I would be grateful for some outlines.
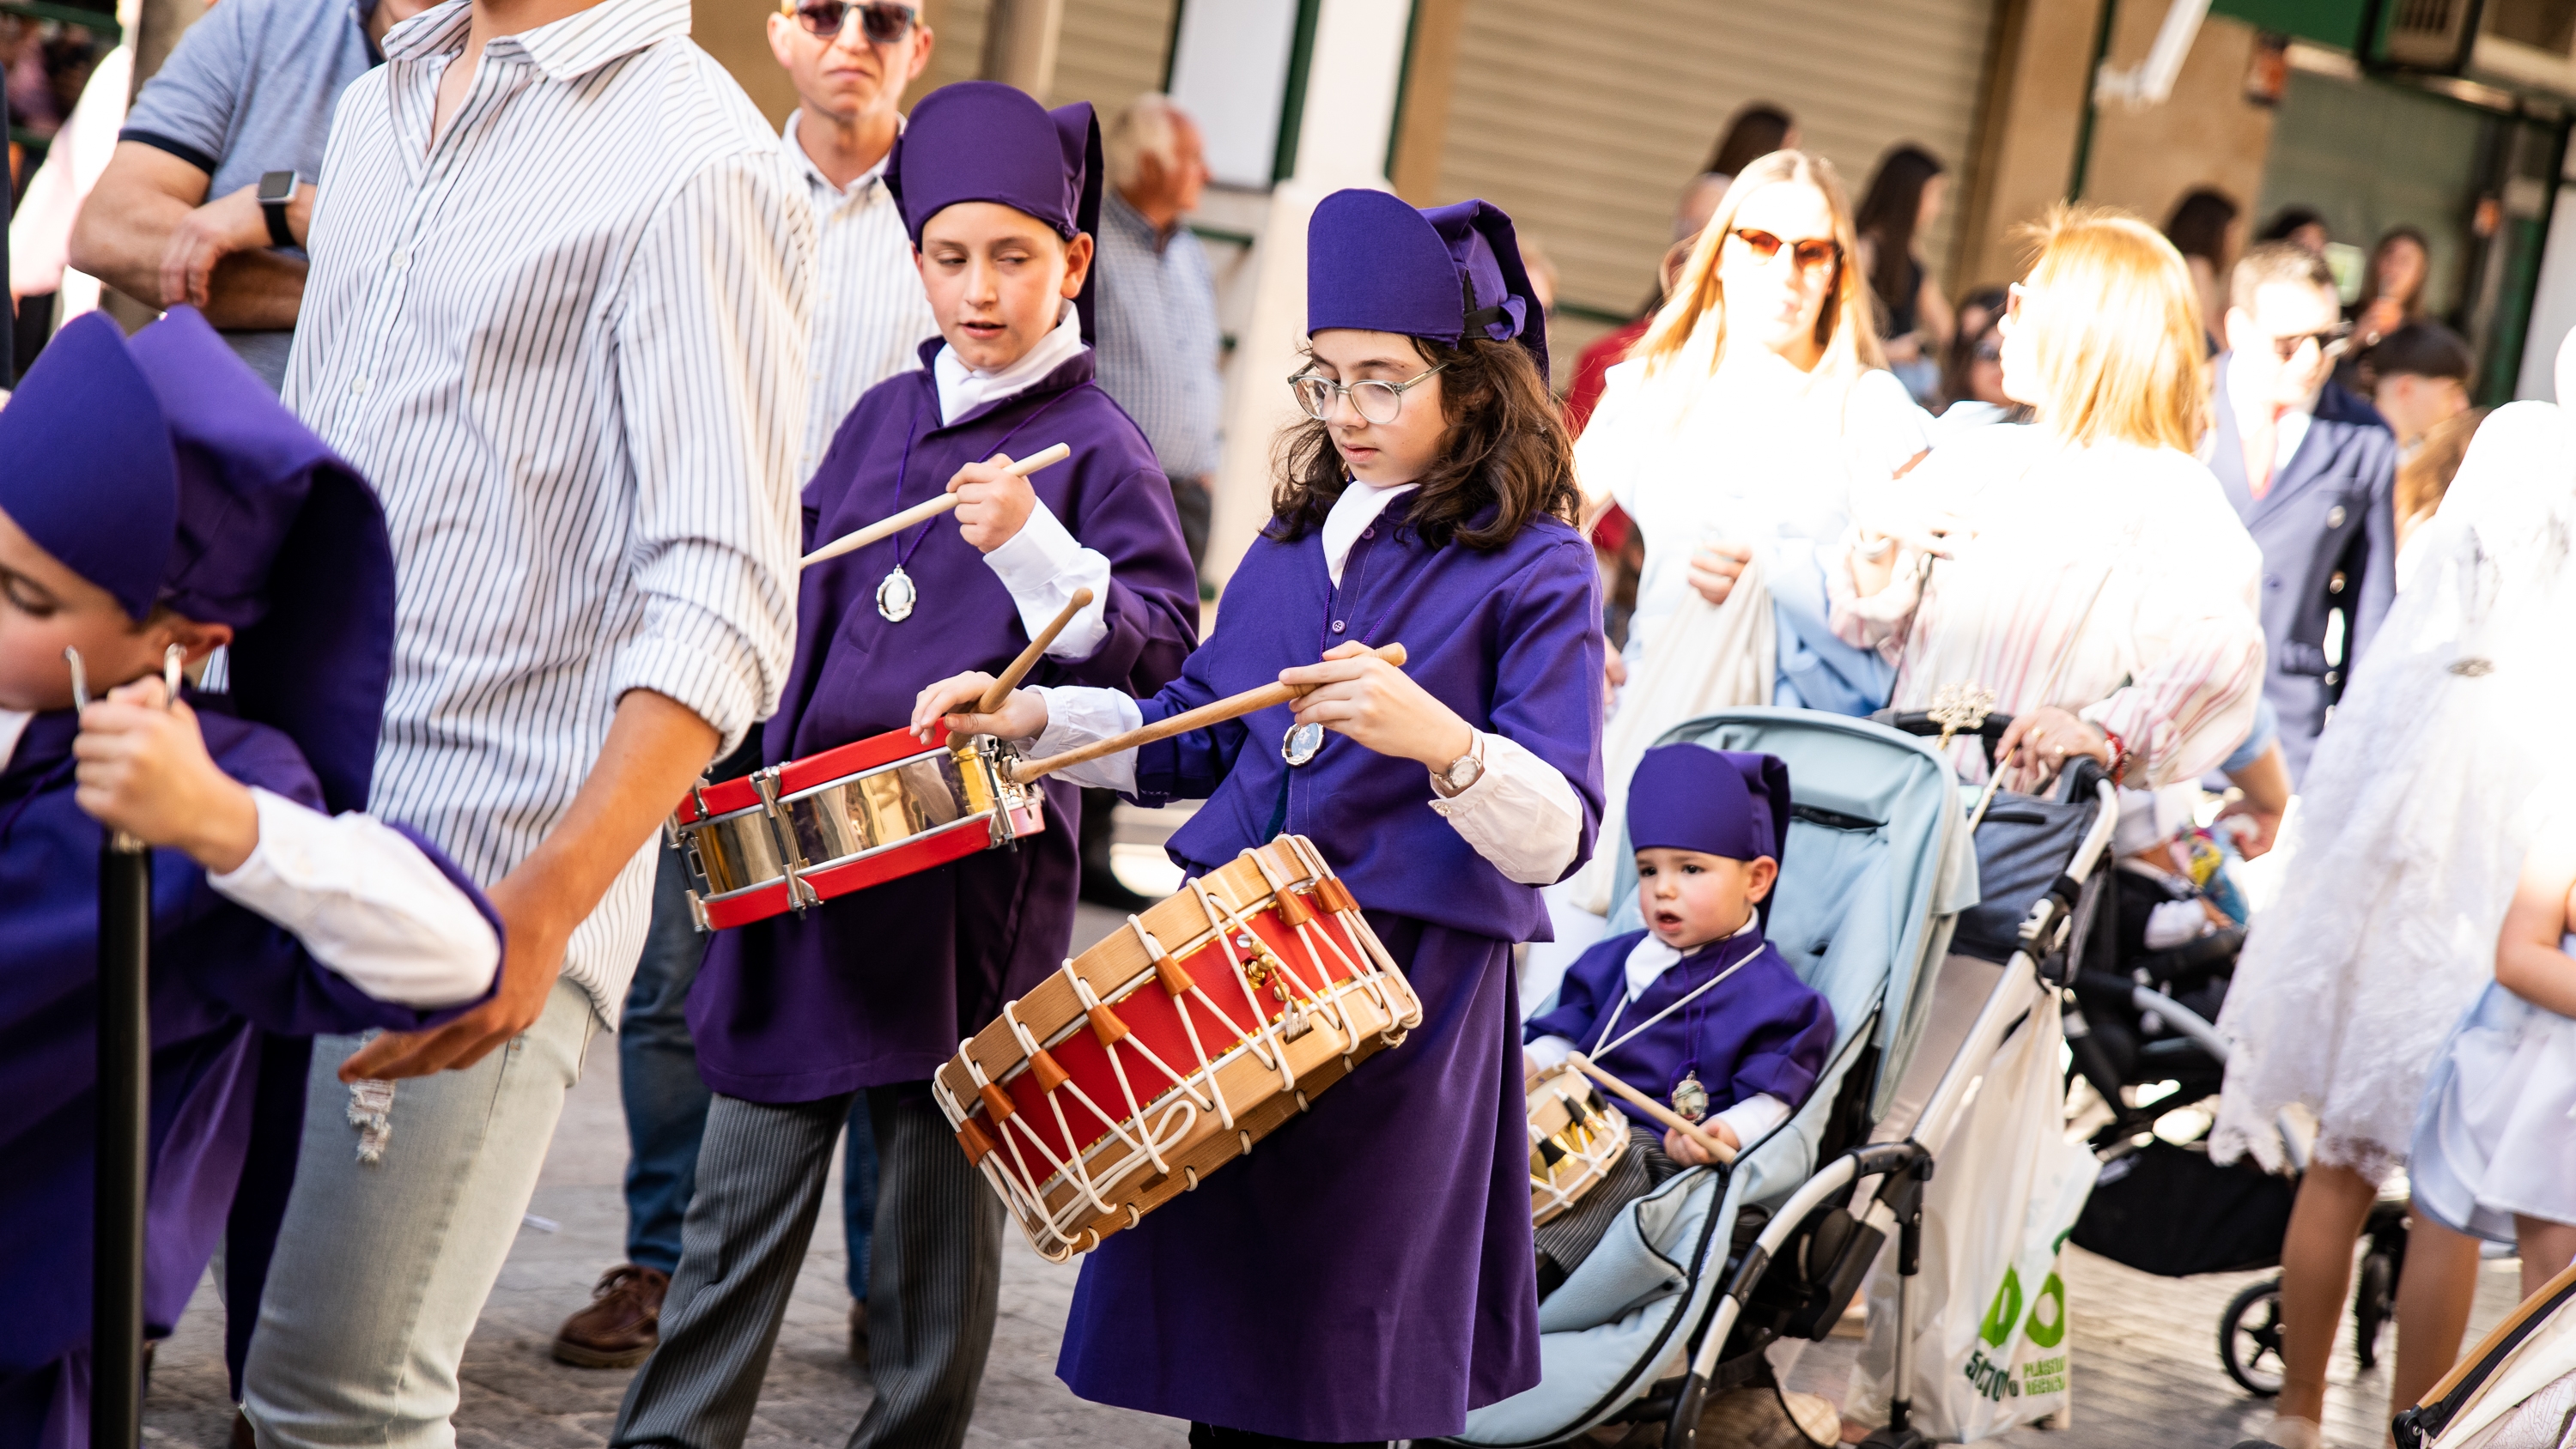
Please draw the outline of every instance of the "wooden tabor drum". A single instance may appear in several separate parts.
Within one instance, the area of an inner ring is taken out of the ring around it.
[[[960,1140],[1042,1256],[1058,1263],[1091,1248],[1253,1147],[1379,1049],[1399,1044],[1422,1017],[1421,1001],[1320,854],[1304,837],[1283,836],[1184,886],[1008,1006],[936,1073],[932,1091]]]

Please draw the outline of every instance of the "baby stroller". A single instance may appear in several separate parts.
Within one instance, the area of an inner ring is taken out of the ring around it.
[[[2043,960],[2062,963],[2086,885],[2110,840],[2117,810],[2097,775],[2069,776],[2057,800],[2002,796],[1972,844],[1966,802],[1946,759],[1929,744],[1886,724],[1806,711],[1748,707],[1680,725],[1661,739],[1772,753],[1788,762],[1794,795],[1787,860],[1768,929],[1773,944],[1833,1006],[1838,1037],[1812,1095],[1784,1125],[1747,1145],[1730,1170],[1688,1169],[1623,1209],[1602,1242],[1540,1306],[1542,1383],[1472,1414],[1456,1444],[1550,1446],[1608,1423],[1663,1423],[1665,1446],[1691,1446],[1707,1394],[1772,1381],[1764,1350],[1782,1338],[1824,1339],[1845,1312],[1891,1234],[1905,1284],[1917,1270],[1923,1185],[1976,1076],[2015,1022],[2048,1000]],[[2011,842],[2019,870],[1997,870],[2028,893],[1978,891],[1987,842]],[[1611,930],[1635,928],[1634,870],[1623,854]],[[1881,1445],[1917,1445],[1899,1397]],[[1958,972],[1946,966],[1970,950],[1999,965]],[[1899,1348],[1897,1383],[1908,1382],[1910,1349]],[[1914,1294],[1906,1288],[1899,1311],[1910,1327]]]
[[[2228,1048],[2214,1027],[2245,937],[2242,929],[2222,930],[2167,950],[2143,949],[2135,923],[2118,917],[2160,897],[2122,872],[2118,888],[2104,892],[2101,919],[2073,982],[2064,1020],[2074,1076],[2089,1082],[2110,1116],[2088,1139],[2104,1166],[2070,1241],[2143,1272],[2170,1277],[2276,1268],[2297,1189],[2297,1177],[2273,1175],[2249,1160],[2218,1167],[2207,1158],[2207,1106],[2221,1091]],[[2226,1306],[2217,1332],[2220,1364],[2249,1393],[2268,1398],[2281,1390],[2280,1281],[2277,1277],[2246,1286]],[[2366,1223],[2353,1304],[2355,1354],[2363,1371],[2375,1367],[2405,1252],[2405,1204],[2395,1197],[2375,1203]],[[2305,1168],[2305,1141],[2286,1121],[2279,1127],[2286,1157],[2298,1171]],[[2198,1121],[2181,1142],[2159,1133],[2159,1124]]]
[[[2396,1416],[2392,1427],[2399,1449],[2559,1449],[2576,1438],[2576,1266],[2570,1265],[2487,1334],[2418,1405]]]

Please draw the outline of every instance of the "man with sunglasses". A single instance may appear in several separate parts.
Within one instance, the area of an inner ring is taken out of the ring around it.
[[[2229,349],[2216,364],[2215,435],[2209,463],[2264,554],[2262,617],[2268,653],[2265,695],[2279,717],[2279,743],[2294,786],[2351,668],[2393,601],[2395,533],[2392,499],[2397,450],[2393,434],[2368,403],[2330,379],[2349,333],[2332,273],[2320,257],[2291,242],[2266,242],[2249,249],[2233,270],[2224,331]]]
[[[911,0],[782,0],[767,22],[768,45],[800,97],[779,138],[789,173],[806,192],[816,222],[817,272],[808,348],[807,411],[793,471],[800,484],[814,474],[836,429],[866,389],[916,365],[915,349],[939,330],[917,271],[900,209],[885,185],[887,162],[903,124],[900,99],[929,60],[935,38]],[[551,1350],[558,1361],[587,1368],[633,1368],[658,1344],[660,1312],[681,1252],[681,1228],[695,1190],[698,1151],[710,1102],[684,1012],[708,942],[689,916],[687,871],[676,851],[664,851],[658,861],[652,925],[622,1008],[617,1044],[628,1138],[626,1259],[603,1272],[590,1301],[561,1325]],[[868,1343],[867,1294],[876,1181],[874,1144],[863,1105],[849,1119],[843,1210],[848,1262],[850,1356],[863,1359]],[[757,736],[710,774],[727,779],[757,768]]]

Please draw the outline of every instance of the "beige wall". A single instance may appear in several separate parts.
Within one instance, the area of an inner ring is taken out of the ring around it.
[[[2043,213],[2048,205],[2063,198],[2071,178],[2086,89],[2086,74],[2104,0],[2014,0],[1999,18],[1995,56],[1982,115],[1977,190],[1965,201],[1953,296],[1971,288],[2013,280],[2021,271],[2020,249],[2009,238],[2014,227]]]
[[[692,0],[692,34],[697,43],[726,68],[775,126],[781,126],[798,99],[784,72],[776,64],[766,43],[766,18],[775,8],[758,0]]]
[[[2275,111],[2244,99],[2244,81],[2256,38],[2252,26],[2213,15],[2203,24],[2168,102],[2138,114],[2111,105],[2098,117],[2083,199],[2126,207],[2160,228],[2181,194],[2197,186],[2214,186],[2234,199],[2249,219],[2259,194],[2271,140]],[[2140,63],[2151,45],[2165,7],[2140,0],[2122,0],[2108,61],[2122,68]]]

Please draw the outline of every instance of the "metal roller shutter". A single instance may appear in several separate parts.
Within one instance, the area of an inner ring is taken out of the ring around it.
[[[1141,93],[1157,90],[1163,85],[1167,50],[1180,0],[1066,0],[1060,33],[1057,69],[1048,103],[1054,105],[1089,100],[1105,122]]]
[[[1792,7],[1746,0],[1642,0],[1569,8],[1557,0],[1467,0],[1438,179],[1442,200],[1482,196],[1512,212],[1524,234],[1537,236],[1559,271],[1566,341],[1586,340],[1599,329],[1579,323],[1583,312],[1628,315],[1651,290],[1655,266],[1668,245],[1673,205],[1736,107],[1757,99],[1779,104],[1797,117],[1804,147],[1831,158],[1857,199],[1880,153],[1899,140],[1923,145],[1953,169],[1950,202],[1924,251],[1946,283],[1958,213],[1965,198],[1995,0],[1812,0]]]

